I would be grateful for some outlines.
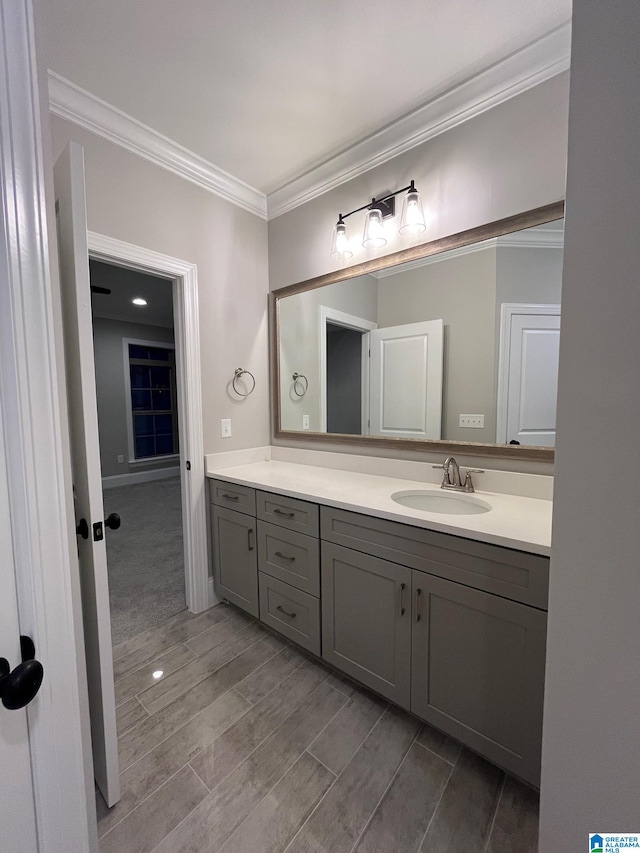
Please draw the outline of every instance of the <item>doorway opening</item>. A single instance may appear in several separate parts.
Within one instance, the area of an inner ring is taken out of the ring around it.
[[[179,451],[179,439],[172,281],[99,261],[90,259],[90,274],[98,425],[105,518],[120,526],[106,532],[107,561],[112,637],[114,646],[156,625],[186,608]]]
[[[326,306],[320,306],[320,410],[321,430],[326,432],[367,435],[369,430],[369,332],[377,327],[376,322]]]
[[[360,435],[367,427],[362,422],[362,358],[363,332],[331,323],[326,323],[326,348],[327,360],[326,364],[327,386],[326,397],[327,419],[327,431],[331,433],[353,434]]]
[[[100,262],[126,270],[150,276],[171,288],[173,317],[175,372],[175,389],[177,404],[177,457],[174,461],[180,472],[180,481],[186,606],[191,612],[198,613],[216,603],[212,580],[208,575],[206,511],[206,489],[203,460],[202,409],[200,369],[197,273],[195,265],[166,255],[92,232],[87,232],[90,263]]]

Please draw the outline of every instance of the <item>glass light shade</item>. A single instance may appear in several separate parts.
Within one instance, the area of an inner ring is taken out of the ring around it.
[[[408,191],[403,200],[403,208],[399,233],[404,235],[417,234],[426,231],[426,224],[423,210],[418,191],[414,189]]]
[[[382,213],[379,209],[373,208],[367,211],[365,219],[365,224],[363,238],[363,247],[368,248],[379,248],[387,244],[387,240],[384,234],[383,218]]]
[[[331,256],[335,258],[347,259],[353,256],[353,252],[350,247],[346,231],[346,226],[343,221],[339,221],[334,228],[332,237],[331,248]]]

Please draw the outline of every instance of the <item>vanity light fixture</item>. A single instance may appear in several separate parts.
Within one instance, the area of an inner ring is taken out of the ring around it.
[[[145,306],[148,304],[146,299],[140,297],[136,297],[131,300],[134,305],[141,306]]]
[[[349,259],[353,254],[347,235],[345,219],[354,214],[366,210],[365,222],[362,245],[366,248],[381,248],[388,242],[384,232],[384,219],[395,216],[395,196],[405,192],[399,233],[403,235],[417,234],[426,230],[426,223],[419,194],[412,179],[409,185],[379,198],[346,214],[340,213],[333,231],[331,246],[331,256],[343,260]]]

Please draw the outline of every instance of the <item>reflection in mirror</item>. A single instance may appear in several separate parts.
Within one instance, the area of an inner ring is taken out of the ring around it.
[[[422,439],[554,447],[564,220],[549,222],[278,299],[280,430]],[[302,396],[292,377],[296,372],[308,378],[308,387]]]

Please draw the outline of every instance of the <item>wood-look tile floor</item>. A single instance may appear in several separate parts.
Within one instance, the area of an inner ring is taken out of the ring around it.
[[[122,799],[109,811],[98,794],[98,824],[101,853],[280,853],[350,853],[427,853],[536,853],[539,803],[535,792],[439,732],[330,671],[228,605],[220,605],[196,617],[186,612],[114,648]]]

